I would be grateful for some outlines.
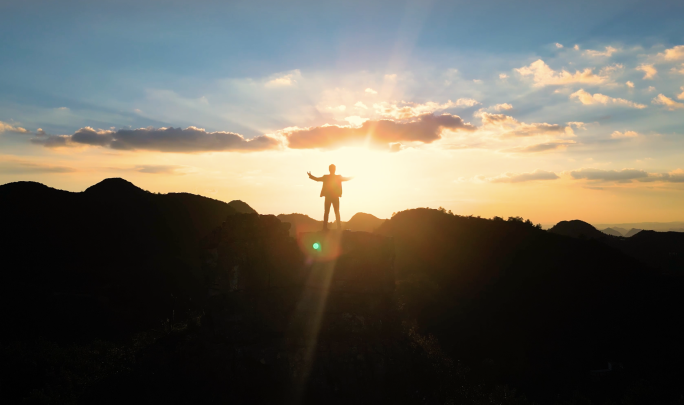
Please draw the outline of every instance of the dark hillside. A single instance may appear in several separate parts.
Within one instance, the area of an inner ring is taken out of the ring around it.
[[[354,215],[351,219],[344,224],[344,229],[348,229],[356,231],[361,231],[372,232],[379,228],[386,220],[378,218],[371,214],[363,213],[359,212]]]
[[[80,193],[61,191],[36,183],[19,182],[0,186],[0,215],[3,226],[2,249],[2,300],[6,308],[11,306],[10,319],[2,325],[15,333],[43,333],[64,337],[99,335],[110,329],[121,332],[146,327],[162,319],[174,317],[174,307],[188,309],[191,298],[199,299],[202,295],[202,277],[199,271],[199,240],[235,212],[227,203],[186,193],[161,195],[147,192],[122,179],[107,179]]]
[[[514,218],[508,221],[455,216],[429,209],[417,209],[400,212],[377,231],[382,234],[393,236],[395,240],[398,298],[415,317],[422,332],[434,334],[449,353],[495,381],[510,383],[547,400],[564,391],[583,390],[589,370],[605,368],[608,361],[620,362],[653,384],[672,382],[672,360],[684,361],[680,343],[684,337],[676,326],[682,309],[681,286],[653,272],[637,261],[598,241],[566,237],[543,231]]]
[[[550,229],[549,232],[560,235],[578,238],[584,238],[588,239],[593,238],[597,239],[600,238],[605,237],[605,233],[598,230],[590,224],[580,220],[573,220],[569,221],[561,221]]]
[[[252,214],[256,214],[258,212],[251,207],[246,203],[240,200],[234,200],[228,203],[228,205],[232,208],[238,213]]]

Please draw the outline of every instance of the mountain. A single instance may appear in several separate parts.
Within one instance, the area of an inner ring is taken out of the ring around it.
[[[622,237],[623,235],[621,232],[612,228],[607,228],[600,231],[606,234],[613,236],[617,236]]]
[[[290,236],[295,236],[300,233],[307,232],[316,232],[322,229],[323,221],[318,221],[306,215],[297,213],[290,214],[281,214],[276,217],[283,223],[290,223],[291,225],[289,232],[290,232]]]
[[[642,231],[642,229],[638,229],[632,228],[625,234],[625,237],[631,237]]]
[[[276,217],[283,222],[291,223],[290,235],[295,236],[300,233],[305,232],[316,232],[322,229],[323,225],[323,221],[319,221],[303,214],[294,213],[292,214],[281,214]],[[370,214],[362,213],[357,213],[348,222],[342,221],[341,225],[343,230],[361,231],[372,232],[387,220],[380,219]],[[336,224],[332,222],[327,226],[331,229],[336,229]]]
[[[619,361],[640,372],[650,382],[660,378],[644,370],[662,370],[663,376],[671,373],[682,374],[670,364],[672,353],[684,361],[680,346],[684,333],[676,326],[684,306],[681,290],[684,286],[682,279],[659,274],[620,250],[591,237],[599,232],[583,221],[569,221],[556,225],[556,231],[588,238],[570,237],[542,230],[518,221],[489,220],[451,215],[436,210],[417,209],[400,212],[383,224],[377,232],[394,238],[396,256],[397,300],[403,311],[415,318],[418,332],[425,335],[433,335],[450,356],[473,366],[487,377],[519,387],[534,387],[540,403],[554,403],[554,397],[570,386],[579,387],[585,384],[587,370],[605,368],[605,361]],[[674,239],[653,231],[653,237],[663,235],[663,240],[650,240],[651,248],[669,239],[670,247],[647,254],[673,258],[670,248],[682,249],[683,234]],[[635,244],[643,232],[627,240],[647,251],[646,244]],[[680,273],[684,270],[684,263],[678,261]],[[629,386],[629,378],[619,383]],[[602,235],[606,239],[623,240]]]
[[[558,223],[548,231],[559,235],[569,236],[577,238],[581,237],[590,239],[594,238],[596,239],[605,237],[605,234],[586,222],[579,220],[573,220],[569,221],[562,221]]]
[[[172,306],[191,301],[197,303],[205,295],[199,257],[200,239],[237,211],[225,202],[186,193],[156,194],[145,191],[122,179],[107,179],[81,192],[76,193],[54,189],[39,183],[25,182],[10,183],[0,186],[0,221],[3,227],[2,283],[0,300],[8,307],[21,308],[12,312],[3,327],[14,326],[25,333],[52,334],[85,337],[113,331],[139,330],[172,315]]]
[[[628,229],[623,228],[619,227],[613,227],[611,228],[618,232],[623,236],[628,232]]]
[[[228,203],[228,205],[232,208],[238,213],[251,214],[256,214],[257,212],[246,203],[240,200],[234,200]]]
[[[362,213],[357,213],[348,221],[344,223],[343,228],[355,231],[362,231],[373,232],[383,224],[386,220],[378,218],[370,214]]]
[[[684,230],[684,222],[680,221],[678,222],[651,222],[629,223],[601,223],[603,224],[596,223],[592,224],[598,229],[611,228],[620,231],[624,236],[631,228],[657,231],[659,232],[678,231],[680,232]]]

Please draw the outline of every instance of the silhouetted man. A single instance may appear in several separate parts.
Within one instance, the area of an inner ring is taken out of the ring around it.
[[[327,230],[330,207],[332,204],[335,214],[338,231],[341,229],[339,206],[339,199],[342,195],[342,182],[353,179],[350,177],[344,177],[335,174],[336,170],[336,166],[332,163],[329,167],[330,174],[319,177],[311,176],[311,172],[307,172],[310,179],[317,181],[323,182],[323,184],[320,196],[325,197],[324,208],[324,220],[323,229]]]

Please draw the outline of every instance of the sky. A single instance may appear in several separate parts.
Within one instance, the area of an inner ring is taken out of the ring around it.
[[[360,211],[384,218],[404,209],[441,206],[459,215],[522,217],[544,225],[574,218],[596,223],[684,221],[684,2],[680,1],[409,1],[97,1],[0,1],[0,184],[33,180],[62,190],[81,191],[105,178],[122,177],[151,192],[190,192],[225,201],[241,199],[263,214],[302,213],[322,219],[320,184],[309,180],[306,174],[325,175],[329,164],[336,164],[338,174],[355,178],[345,184],[341,205],[343,221]]]

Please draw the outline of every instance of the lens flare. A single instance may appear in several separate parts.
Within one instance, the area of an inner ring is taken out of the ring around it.
[[[313,249],[318,250],[319,250],[321,246],[320,245],[318,242],[315,242],[313,245]]]

